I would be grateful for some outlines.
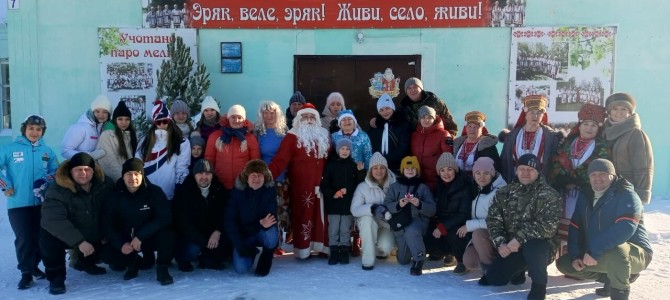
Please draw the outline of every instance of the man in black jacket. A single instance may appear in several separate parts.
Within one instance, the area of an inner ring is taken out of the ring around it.
[[[189,272],[193,270],[191,262],[200,257],[199,267],[204,268],[218,270],[224,269],[224,260],[232,255],[232,245],[223,227],[225,212],[228,201],[228,194],[213,173],[212,163],[205,159],[201,159],[194,163],[193,173],[187,177],[182,185],[177,188],[174,206],[175,227],[177,232],[177,254],[176,258],[180,272]]]
[[[144,256],[157,250],[157,280],[162,285],[172,284],[173,280],[167,269],[173,257],[174,247],[174,235],[170,226],[172,220],[171,205],[161,188],[151,183],[145,178],[143,162],[139,159],[133,157],[124,163],[122,169],[122,178],[118,180],[109,198],[105,203],[102,221],[104,233],[114,251],[114,260],[118,263],[124,262],[127,266],[127,270],[123,278],[129,280],[137,277],[140,266],[140,251]]]
[[[66,276],[65,261],[65,249],[71,249],[80,253],[80,267],[89,274],[94,275],[106,274],[106,270],[95,265],[96,260],[101,257],[103,251],[101,230],[99,224],[100,213],[104,198],[112,187],[111,179],[106,178],[101,168],[88,153],[80,152],[61,164],[56,173],[55,178],[56,183],[47,190],[41,212],[42,216],[39,243],[47,278],[50,282],[49,291],[53,295],[66,293],[64,282]]]

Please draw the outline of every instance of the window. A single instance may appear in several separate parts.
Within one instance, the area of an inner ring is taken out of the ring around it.
[[[0,86],[1,90],[0,95],[1,104],[0,109],[0,114],[2,117],[2,124],[1,128],[11,128],[11,108],[10,85],[9,68],[8,59],[0,59]]]

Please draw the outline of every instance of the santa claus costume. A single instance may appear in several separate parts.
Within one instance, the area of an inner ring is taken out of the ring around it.
[[[329,148],[329,135],[327,130],[321,126],[319,114],[311,103],[307,103],[298,112],[293,122],[293,126],[283,139],[276,154],[268,167],[276,179],[285,169],[290,183],[289,187],[291,216],[291,225],[293,233],[293,241],[294,251],[298,258],[304,259],[309,257],[311,251],[329,254],[327,235],[327,225],[324,218],[323,201],[319,187]]]

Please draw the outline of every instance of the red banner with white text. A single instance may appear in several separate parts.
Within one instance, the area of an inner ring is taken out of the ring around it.
[[[228,0],[190,0],[186,2],[189,28],[233,28],[256,29],[321,29],[344,28],[420,28],[443,27],[491,27],[492,7],[489,0],[416,0],[412,1],[400,0],[358,0],[354,1],[318,0],[287,0],[283,1],[257,0],[236,1]],[[525,6],[518,4],[525,9]]]

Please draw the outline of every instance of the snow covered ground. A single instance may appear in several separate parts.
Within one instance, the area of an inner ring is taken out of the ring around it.
[[[328,266],[325,259],[312,258],[306,261],[298,261],[291,254],[276,258],[271,272],[266,278],[258,278],[251,275],[237,276],[230,267],[223,271],[199,270],[189,273],[181,273],[173,266],[170,271],[176,282],[171,286],[160,286],[155,280],[155,270],[141,271],[139,277],[130,281],[122,281],[123,273],[108,270],[108,274],[94,277],[68,268],[67,293],[60,296],[48,295],[48,282],[44,280],[37,281],[31,289],[21,291],[16,288],[20,275],[16,267],[16,259],[13,244],[14,237],[5,212],[0,217],[0,274],[0,294],[2,299],[205,299],[383,299],[471,299],[475,298],[494,299],[525,299],[530,287],[530,280],[521,286],[481,287],[476,284],[481,274],[471,272],[461,277],[452,275],[451,268],[443,268],[436,262],[427,262],[423,276],[410,276],[408,266],[399,266],[393,257],[386,261],[378,262],[373,271],[361,271],[360,258],[353,258],[349,265]],[[670,216],[670,199],[655,199],[646,208],[645,219],[654,251],[653,262],[632,287],[631,299],[666,299],[670,293]],[[601,285],[591,282],[573,280],[562,277],[553,264],[549,268],[548,299],[599,299],[592,291]],[[0,210],[7,211],[4,196],[0,196]]]

